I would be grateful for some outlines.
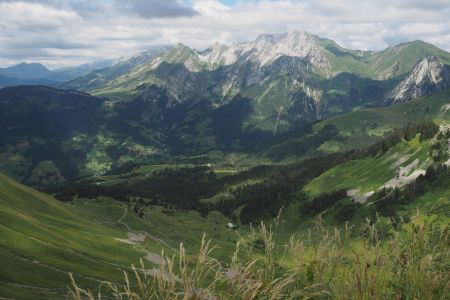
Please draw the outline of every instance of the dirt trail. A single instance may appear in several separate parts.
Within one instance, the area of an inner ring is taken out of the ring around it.
[[[144,231],[138,231],[131,229],[129,225],[127,223],[123,222],[123,220],[126,216],[128,209],[124,207],[124,213],[122,217],[118,220],[118,222],[126,227],[130,234],[129,236],[131,241],[144,241],[145,237],[146,236],[153,240],[154,241],[166,247],[172,251],[178,254],[179,254],[179,250],[176,249],[171,246],[163,240],[159,238],[149,234],[148,232]]]
[[[135,231],[126,223],[122,220],[126,217],[128,210],[125,206],[123,216],[117,221],[126,227],[129,232],[129,239],[128,241],[133,243],[136,241],[143,242],[146,236],[154,241],[155,241],[161,245],[166,247],[171,250],[176,254],[180,255],[180,251],[174,248],[161,239],[152,235],[145,231]],[[158,254],[150,252],[146,252],[148,253],[144,258],[153,263],[158,264],[164,261],[162,257]],[[157,269],[152,269],[148,270],[142,270],[148,272],[148,275],[155,274],[160,274],[160,271]],[[212,258],[218,265],[220,270],[224,269],[223,268],[219,260]]]
[[[154,253],[149,252],[145,258],[149,261],[157,265],[161,265],[159,264],[163,263],[163,259],[162,259],[161,255]]]
[[[48,294],[55,295],[52,297],[58,296],[58,298],[61,297],[61,299],[67,299],[66,295],[67,289],[63,288],[55,288],[53,289],[36,286],[23,284],[15,283],[0,281],[3,285],[9,286],[14,288],[18,288],[29,289]],[[0,299],[15,299],[13,298],[4,298],[0,297]]]

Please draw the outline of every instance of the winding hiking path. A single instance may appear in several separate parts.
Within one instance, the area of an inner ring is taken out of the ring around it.
[[[127,230],[131,233],[138,234],[143,234],[147,236],[151,239],[163,246],[167,247],[169,249],[177,254],[180,254],[178,250],[169,245],[168,243],[161,239],[155,236],[149,234],[148,232],[144,231],[138,231],[131,229],[131,227],[126,223],[122,220],[125,218],[128,211],[128,208],[125,207],[123,216],[118,220],[119,223],[125,226]]]
[[[126,223],[122,220],[125,218],[128,211],[128,208],[125,207],[123,216],[118,220],[119,223],[126,227],[127,230],[131,233],[138,234],[142,234],[146,235],[151,239],[155,241],[161,245],[166,247],[171,250],[175,253],[179,255],[180,255],[180,251],[174,248],[168,244],[168,243],[161,239],[152,235],[145,231],[138,231],[131,229],[131,227]],[[220,270],[224,269],[223,268],[219,260],[212,258],[218,265]],[[148,252],[148,254],[153,254],[150,252]]]

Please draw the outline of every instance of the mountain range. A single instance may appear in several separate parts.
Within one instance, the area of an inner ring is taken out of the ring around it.
[[[201,52],[180,44],[161,52],[155,51],[139,64],[128,63],[124,74],[123,63],[68,82],[62,87],[87,91],[96,95],[146,99],[159,89],[163,90],[168,101],[165,106],[170,109],[186,102],[192,104],[207,98],[213,109],[228,103],[237,95],[251,99],[250,104],[252,111],[247,117],[242,127],[250,131],[259,130],[277,132],[320,119],[325,118],[363,106],[385,105],[391,102],[406,101],[419,96],[428,95],[446,88],[448,80],[447,66],[450,62],[450,54],[430,44],[420,41],[401,44],[379,52],[351,50],[343,48],[333,41],[302,32],[295,31],[290,33],[260,36],[254,41],[225,45],[217,43]]]
[[[35,85],[40,84],[44,85],[57,86],[61,83],[87,74],[94,70],[105,68],[110,66],[115,63],[115,60],[104,60],[80,65],[79,66],[58,68],[54,70],[50,70],[40,63],[22,63],[10,67],[0,68],[0,88],[4,87],[22,85]]]
[[[226,152],[246,152],[265,143],[302,133],[307,137],[310,124],[349,112],[407,102],[414,98],[433,95],[449,88],[450,76],[450,54],[430,44],[420,41],[399,44],[378,52],[345,49],[334,42],[305,32],[295,31],[283,34],[261,35],[253,41],[227,45],[217,43],[201,52],[181,44],[151,49],[131,57],[92,65],[50,71],[36,64],[24,65],[0,70],[0,74],[31,80],[56,77],[60,74],[85,75],[66,81],[71,76],[63,75],[57,80],[64,81],[51,88],[40,86],[6,88],[0,91],[0,104],[5,114],[2,118],[2,169],[17,178],[37,184],[45,182],[46,174],[53,174],[49,182],[59,182],[88,174],[107,171],[112,166],[136,159],[164,160],[181,155],[203,155],[215,150]],[[283,160],[293,151],[283,146],[271,146],[272,151],[265,151],[269,157]],[[302,148],[304,157],[312,154],[317,147]],[[335,135],[327,126],[320,136]],[[12,163],[9,159],[9,153],[18,153],[17,159]],[[52,149],[52,155],[46,154],[38,148]],[[305,136],[299,144],[303,144],[308,140]],[[37,127],[32,126],[37,122],[44,125]],[[324,142],[321,137],[315,142]],[[103,68],[87,72],[98,67]]]
[[[420,41],[415,41],[394,46],[378,52],[362,51],[345,49],[333,41],[303,32],[294,31],[286,34],[262,35],[253,41],[227,45],[217,43],[201,52],[180,44],[168,49],[160,49],[140,55],[130,60],[64,83],[63,88],[83,90],[98,96],[125,99],[130,104],[140,105],[144,115],[135,115],[133,120],[161,120],[160,128],[166,126],[173,128],[183,123],[180,130],[189,122],[189,131],[182,133],[187,136],[197,129],[203,128],[207,131],[214,131],[214,123],[204,114],[213,114],[218,110],[236,110],[233,115],[240,118],[240,131],[250,136],[273,135],[322,119],[363,107],[379,106],[405,101],[444,90],[448,87],[449,75],[447,70],[450,63],[450,54],[430,44]],[[179,116],[175,125],[170,119],[170,115],[181,114],[192,116],[187,120],[181,121]],[[142,56],[146,57],[137,64],[132,63]],[[234,144],[241,142],[232,137]],[[203,111],[199,113],[199,104]]]

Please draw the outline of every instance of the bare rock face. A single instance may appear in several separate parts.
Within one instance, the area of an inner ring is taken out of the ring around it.
[[[208,63],[213,67],[221,64],[228,65],[235,63],[239,60],[245,59],[261,66],[271,64],[281,56],[298,57],[305,58],[313,65],[319,69],[326,71],[330,68],[328,60],[323,53],[323,49],[316,37],[305,32],[297,31],[293,31],[289,33],[279,34],[264,34],[259,36],[256,40],[248,42],[238,43],[231,46],[222,45],[217,43],[212,47],[200,54],[199,58]]]
[[[440,91],[450,88],[450,66],[442,64],[435,56],[429,56],[418,62],[410,74],[393,89],[388,94],[384,103],[389,104],[404,102],[419,97],[428,96]]]

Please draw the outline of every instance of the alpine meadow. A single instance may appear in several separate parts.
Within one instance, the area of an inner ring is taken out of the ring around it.
[[[419,1],[409,0],[247,0],[0,0],[0,299],[143,300],[251,300],[304,299],[407,300],[450,299],[450,25],[448,0]]]

